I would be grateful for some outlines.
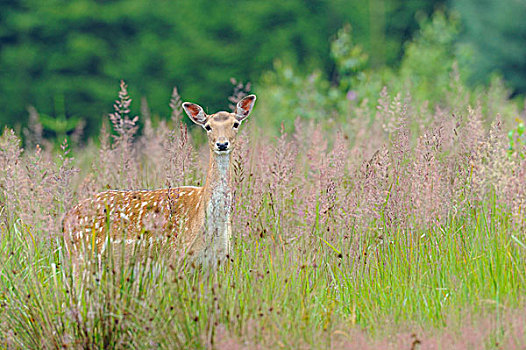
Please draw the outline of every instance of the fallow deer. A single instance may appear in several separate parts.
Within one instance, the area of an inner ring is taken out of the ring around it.
[[[215,264],[231,252],[231,213],[232,209],[231,154],[236,145],[236,135],[241,124],[250,114],[256,99],[256,95],[249,95],[237,103],[234,113],[222,111],[208,116],[200,105],[187,102],[183,103],[183,108],[192,121],[206,130],[210,152],[209,165],[206,181],[203,187],[186,186],[174,188],[151,190],[112,190],[99,193],[92,197],[81,202],[67,213],[64,219],[64,230],[66,248],[74,260],[80,251],[79,247],[89,245],[100,254],[111,244],[123,243],[127,246],[139,243],[146,244],[158,244],[181,256],[182,251],[194,257],[201,264]]]

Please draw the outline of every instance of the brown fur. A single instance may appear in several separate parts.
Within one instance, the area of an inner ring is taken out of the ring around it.
[[[64,227],[66,247],[73,257],[78,256],[80,246],[89,246],[91,242],[99,254],[105,250],[107,244],[123,243],[130,245],[140,242],[147,244],[157,244],[181,256],[181,252],[197,256],[208,262],[214,262],[223,258],[230,252],[231,220],[231,204],[230,154],[234,147],[238,128],[234,127],[247,117],[254,104],[255,96],[250,95],[239,103],[237,113],[219,112],[208,117],[200,106],[188,103],[183,104],[184,109],[192,120],[205,128],[210,128],[207,132],[210,150],[210,161],[205,187],[181,187],[172,189],[116,191],[102,192],[81,202],[67,213],[64,220]],[[218,150],[217,143],[228,143],[228,148],[225,152]]]

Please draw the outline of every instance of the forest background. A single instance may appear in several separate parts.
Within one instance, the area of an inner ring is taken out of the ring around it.
[[[429,101],[433,109],[439,101],[455,62],[463,80],[473,88],[489,82],[495,73],[504,78],[512,96],[526,92],[526,21],[526,1],[470,0],[433,1],[423,0],[307,0],[225,1],[189,0],[167,1],[118,0],[108,1],[80,0],[71,1],[7,0],[0,5],[0,126],[11,126],[20,132],[29,119],[28,109],[38,113],[44,136],[54,138],[81,131],[84,139],[98,133],[101,122],[111,110],[120,79],[128,83],[135,113],[148,110],[154,117],[170,115],[168,103],[173,87],[177,87],[183,99],[204,104],[211,111],[228,108],[228,101],[223,97],[232,94],[231,77],[243,82],[251,81],[254,92],[265,95],[270,107],[279,111],[267,124],[277,126],[284,120],[289,124],[297,117],[327,116],[341,107],[333,106],[337,94],[346,94],[350,100],[375,102],[382,87],[386,85],[395,91],[412,86],[413,98]],[[299,106],[295,95],[309,82],[314,93],[306,106]],[[434,12],[438,14],[434,26],[430,24]]]

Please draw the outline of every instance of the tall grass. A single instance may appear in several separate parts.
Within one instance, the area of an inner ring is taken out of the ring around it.
[[[523,312],[526,292],[526,242],[524,213],[526,164],[520,155],[524,150],[508,153],[505,136],[514,119],[482,114],[481,108],[456,109],[455,115],[443,110],[425,115],[406,98],[382,92],[377,110],[355,109],[347,125],[337,128],[330,121],[317,124],[297,120],[292,135],[268,136],[252,123],[244,127],[234,159],[235,206],[234,211],[234,252],[227,262],[212,271],[174,262],[149,247],[137,247],[125,263],[117,253],[123,246],[108,250],[100,263],[86,250],[87,265],[81,275],[72,275],[70,258],[65,254],[60,225],[61,215],[79,199],[106,188],[177,186],[202,182],[207,160],[206,152],[177,121],[155,125],[145,116],[143,135],[137,135],[136,118],[113,114],[113,126],[127,120],[131,127],[118,129],[113,138],[103,132],[101,149],[93,145],[74,150],[75,160],[64,143],[61,153],[39,148],[22,150],[17,136],[7,129],[0,139],[1,252],[0,257],[0,347],[13,348],[316,348],[524,348],[526,341]],[[121,86],[120,100],[129,104],[125,85]],[[178,97],[172,99],[175,116],[180,116]],[[253,118],[266,118],[255,110]]]

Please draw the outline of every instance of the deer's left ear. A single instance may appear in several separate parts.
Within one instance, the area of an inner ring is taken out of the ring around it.
[[[188,102],[184,102],[182,106],[185,111],[192,121],[197,124],[203,126],[206,122],[208,119],[208,117],[204,111],[202,107],[196,104]]]
[[[254,105],[256,99],[256,95],[248,95],[238,102],[236,108],[236,118],[238,121],[242,121],[247,118],[251,111]]]

